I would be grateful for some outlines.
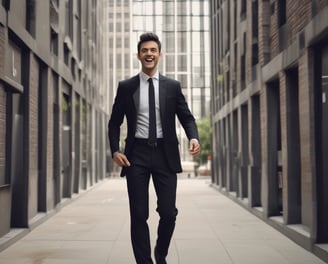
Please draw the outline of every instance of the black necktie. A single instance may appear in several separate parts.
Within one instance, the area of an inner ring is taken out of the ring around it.
[[[155,142],[157,137],[156,134],[156,120],[155,101],[155,95],[153,82],[152,78],[150,78],[148,79],[149,85],[149,140],[153,142]]]

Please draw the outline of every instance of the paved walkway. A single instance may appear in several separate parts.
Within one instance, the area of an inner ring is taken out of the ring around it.
[[[210,187],[210,179],[201,177],[191,179],[183,178],[178,181],[178,203],[179,212],[176,229],[167,260],[169,264],[299,264],[315,264],[324,263],[315,256],[302,248],[231,200]],[[105,180],[73,201],[48,220],[34,229],[13,245],[0,253],[0,264],[135,264],[130,245],[128,203],[126,191],[125,180],[120,178]],[[154,245],[158,217],[154,207],[156,203],[153,188],[151,188],[151,209],[149,221],[152,241]]]

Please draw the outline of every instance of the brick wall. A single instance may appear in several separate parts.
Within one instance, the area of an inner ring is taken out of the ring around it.
[[[268,1],[259,1],[259,35],[258,39],[259,47],[259,62],[261,66],[265,65],[269,60],[270,56],[270,43],[269,39],[270,31],[270,2]]]
[[[6,175],[1,173],[5,173],[5,166],[6,152],[5,154],[6,146],[6,94],[3,87],[1,83],[0,84],[0,177]],[[0,75],[3,75],[4,71],[5,53],[4,55],[5,33],[4,27],[0,24]],[[0,180],[0,181],[5,179],[4,178]]]
[[[53,153],[54,153],[53,147],[54,123],[54,94],[53,90],[55,89],[53,86],[53,76],[48,72],[48,105],[47,103],[48,109],[47,108],[48,116],[48,121],[47,128],[48,126],[47,137],[47,171],[48,181],[51,181],[53,177],[53,161],[54,157]]]
[[[32,171],[38,171],[38,138],[39,120],[38,110],[39,112],[38,105],[38,91],[39,71],[38,64],[33,53],[30,56],[30,69],[29,90],[28,88],[29,96],[29,117],[28,115],[29,121],[29,142],[30,154],[29,158],[30,160],[29,169]]]
[[[313,59],[313,50],[307,50],[307,52],[299,59],[299,105],[300,125],[301,159],[302,199],[302,223],[308,226],[312,226],[312,222],[311,214],[306,213],[313,211],[313,177],[314,173],[313,169],[315,166],[315,157],[314,148],[315,144],[314,139],[315,138],[314,134],[315,130],[314,123],[314,97],[313,77],[312,66],[314,62]]]
[[[3,77],[4,71],[5,55],[5,29],[0,23],[0,75],[2,75]]]
[[[0,177],[4,177],[5,173],[5,168],[6,154],[5,149],[6,151],[6,94],[1,84],[0,85]],[[1,179],[0,180],[0,184],[3,183],[4,178],[3,178]]]
[[[29,220],[36,214],[38,209],[37,206],[38,205],[37,198],[38,200],[37,193],[34,191],[38,189],[38,154],[39,122],[39,108],[38,104],[39,96],[38,90],[39,76],[39,66],[35,56],[31,52],[30,57],[30,70],[28,96],[28,122],[29,138],[28,136],[29,146],[29,191],[34,190],[33,192],[30,192],[29,201]]]
[[[286,36],[286,47],[295,41],[297,36],[300,31],[302,31],[312,18],[312,0],[291,0],[286,2],[286,24],[285,28]],[[270,45],[271,59],[273,58],[281,52],[281,48],[279,43],[280,39],[279,35],[280,33],[278,22],[280,6],[279,5],[279,1],[275,0],[270,2],[270,13],[271,17],[270,22]],[[323,2],[319,5],[323,6],[325,4]]]
[[[308,24],[312,17],[312,1],[308,0],[295,0],[291,1],[287,1],[287,6],[286,10],[287,16],[287,22],[289,26],[290,32],[289,36],[288,37],[288,44],[290,44],[294,41],[295,41],[297,34],[298,33]]]
[[[326,0],[319,0],[319,10],[321,10],[326,7],[328,6],[328,1]]]
[[[277,1],[273,1],[271,2],[270,3],[270,13],[271,17],[270,22],[270,59],[274,58],[279,52],[279,40],[278,35],[279,37],[278,26],[278,18],[277,13],[278,15],[277,9],[278,11],[278,6]]]

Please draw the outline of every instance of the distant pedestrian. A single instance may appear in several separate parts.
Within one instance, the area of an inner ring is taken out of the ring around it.
[[[121,176],[126,176],[130,207],[131,227],[131,238],[135,259],[138,264],[148,264],[153,263],[151,256],[151,250],[149,230],[147,222],[149,215],[149,183],[151,174],[157,197],[157,211],[160,217],[158,228],[158,235],[154,251],[156,264],[165,264],[169,246],[174,229],[177,214],[176,201],[177,173],[182,171],[176,132],[176,115],[188,136],[191,155],[198,155],[200,151],[199,137],[195,120],[188,107],[178,81],[165,77],[158,72],[158,63],[161,56],[161,42],[156,34],[148,32],[141,35],[138,44],[138,57],[142,66],[140,74],[119,83],[116,96],[108,126],[108,134],[113,158],[116,163],[122,167]],[[127,135],[124,153],[119,151],[120,129],[125,116],[127,121]]]

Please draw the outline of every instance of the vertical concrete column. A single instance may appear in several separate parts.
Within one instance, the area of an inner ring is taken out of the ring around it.
[[[299,74],[300,78],[299,83],[299,92],[300,102],[299,106],[300,116],[300,141],[302,142],[300,150],[301,158],[301,177],[302,209],[302,223],[310,227],[311,232],[314,232],[316,224],[315,218],[316,212],[316,207],[315,182],[315,173],[316,175],[315,167],[316,163],[315,142],[315,126],[314,122],[315,118],[314,108],[314,74],[313,70],[314,60],[313,49],[306,49],[299,60]]]
[[[53,79],[54,77],[51,73],[51,69],[47,66],[47,88],[48,90],[46,99],[47,99],[46,105],[47,113],[47,132],[46,136],[47,146],[47,152],[46,157],[47,155],[46,166],[46,176],[47,174],[46,183],[46,207],[48,211],[54,208],[55,200],[55,194],[54,169],[54,98],[55,88],[53,84],[54,83]]]
[[[289,209],[288,202],[288,182],[287,178],[288,166],[287,142],[287,121],[288,123],[287,116],[287,105],[286,84],[286,75],[283,71],[279,73],[280,99],[281,124],[281,133],[282,155],[282,184],[283,182],[282,197],[283,201],[282,202],[284,210],[283,213],[283,218],[285,225],[287,222]]]
[[[266,97],[267,99],[267,89],[264,88],[260,90],[260,101],[261,123],[261,143],[262,141],[261,150],[262,155],[261,174],[261,180],[262,184],[261,189],[261,197],[264,217],[268,216],[269,197],[268,182],[268,148],[267,150],[268,142],[267,134],[268,126],[268,119],[267,115],[268,111],[267,102]]]
[[[27,70],[29,69],[29,83],[23,85],[27,85],[25,93],[27,92],[27,98],[26,102],[28,105],[27,121],[28,125],[27,142],[28,140],[28,194],[28,219],[32,218],[37,214],[38,210],[38,185],[39,153],[39,109],[39,94],[38,90],[39,80],[39,65],[37,60],[34,54],[31,51],[28,56],[29,56],[29,66]]]

